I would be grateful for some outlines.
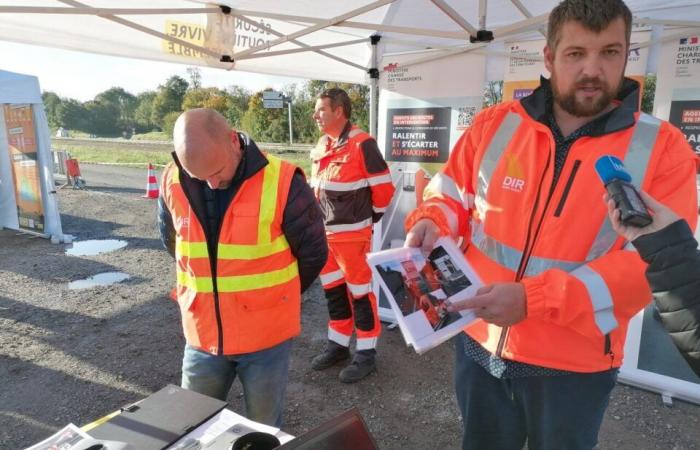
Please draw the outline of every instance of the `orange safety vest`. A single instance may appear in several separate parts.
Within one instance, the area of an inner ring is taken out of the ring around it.
[[[325,228],[329,239],[370,239],[374,215],[384,213],[392,198],[394,190],[390,172],[385,162],[381,161],[384,167],[380,172],[369,173],[361,145],[373,137],[355,126],[349,126],[333,146],[328,135],[322,136],[312,152],[312,170],[311,183],[324,215]]]
[[[180,172],[172,162],[164,171],[164,199],[172,215],[176,236],[177,300],[180,307],[185,338],[189,345],[213,354],[241,354],[270,348],[300,333],[300,283],[297,263],[281,227],[290,184],[296,168],[290,164],[267,154],[268,165],[243,182],[228,208],[222,222],[217,246],[216,277],[212,277],[212,268],[204,229],[193,210],[180,183]]]
[[[521,281],[526,291],[527,319],[505,329],[479,320],[464,330],[489,351],[504,358],[545,367],[580,372],[594,372],[621,366],[628,321],[652,299],[644,274],[645,266],[637,253],[612,231],[603,197],[605,190],[594,169],[595,162],[603,155],[614,155],[623,160],[635,183],[683,216],[693,228],[697,219],[692,154],[682,134],[667,123],[644,114],[634,113],[637,120],[634,126],[597,137],[581,137],[571,146],[558,183],[552,192],[555,143],[549,128],[531,118],[518,101],[498,105],[481,113],[457,143],[445,168],[432,179],[425,191],[425,202],[407,219],[407,229],[424,217],[432,218],[443,230],[463,239],[466,258],[485,283]]]

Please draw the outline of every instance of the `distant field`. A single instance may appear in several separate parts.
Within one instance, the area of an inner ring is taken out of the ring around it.
[[[164,142],[154,142],[147,140],[99,139],[52,138],[52,150],[63,150],[69,152],[72,157],[78,159],[81,163],[144,165],[149,163],[162,166],[171,161],[172,144]],[[301,167],[308,175],[310,171],[310,163],[309,154],[311,145],[295,145],[291,147],[284,144],[273,144],[259,143],[261,148]]]

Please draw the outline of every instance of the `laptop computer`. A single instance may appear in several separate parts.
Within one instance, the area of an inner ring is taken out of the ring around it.
[[[139,402],[122,409],[122,412],[89,432],[90,436],[96,439],[120,441],[129,443],[139,450],[159,450],[164,449],[223,409],[228,404],[223,401],[172,385],[166,387]]]
[[[323,423],[309,431],[280,446],[277,450],[378,450],[377,446],[357,408],[353,408]]]

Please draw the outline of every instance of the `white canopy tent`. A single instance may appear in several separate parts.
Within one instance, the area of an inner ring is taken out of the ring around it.
[[[65,240],[62,230],[55,194],[50,147],[50,139],[46,116],[44,111],[38,79],[32,76],[0,70],[0,228],[20,229],[31,232],[30,227],[20,223],[18,216],[18,199],[24,194],[17,194],[16,184],[31,192],[32,179],[15,179],[22,174],[13,173],[13,167],[22,166],[34,170],[37,178],[37,198],[40,202],[42,224],[37,233],[61,242]],[[8,138],[14,131],[23,137],[29,145],[36,148],[36,155],[23,162],[14,161],[8,146],[12,140]],[[6,117],[6,112],[25,105],[30,107],[31,118],[27,120],[32,124],[25,130],[19,129],[13,130],[7,129],[6,124],[13,122]],[[28,131],[33,130],[33,135]],[[34,176],[30,170],[30,176]]]

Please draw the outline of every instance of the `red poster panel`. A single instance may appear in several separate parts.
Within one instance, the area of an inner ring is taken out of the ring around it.
[[[20,228],[32,231],[44,232],[44,216],[38,160],[38,151],[35,130],[31,105],[5,105],[4,109],[5,121],[12,167],[19,224]]]

